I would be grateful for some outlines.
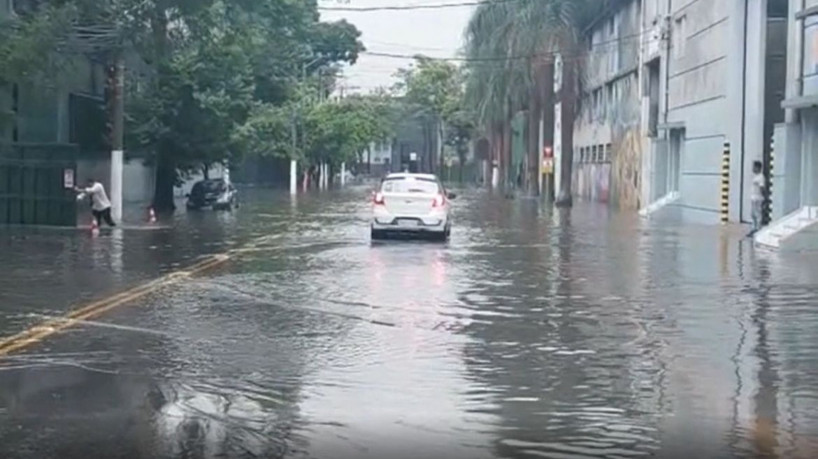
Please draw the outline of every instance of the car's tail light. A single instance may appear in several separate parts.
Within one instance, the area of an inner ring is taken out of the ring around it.
[[[443,195],[439,195],[435,197],[435,198],[432,205],[434,208],[441,207],[445,204],[445,198]]]
[[[385,201],[384,197],[382,193],[379,192],[374,195],[373,199],[373,203],[376,205],[384,205]]]

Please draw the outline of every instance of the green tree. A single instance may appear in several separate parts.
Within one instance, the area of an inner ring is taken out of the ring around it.
[[[457,154],[459,166],[458,180],[462,182],[464,178],[463,173],[467,155],[469,150],[469,145],[473,140],[475,132],[475,118],[473,113],[464,107],[462,107],[450,115],[448,122],[447,136],[445,140],[446,144],[454,148]]]
[[[442,168],[444,159],[443,146],[448,136],[446,132],[447,126],[461,110],[464,86],[461,71],[457,66],[447,61],[428,58],[423,56],[417,56],[413,67],[400,70],[397,74],[398,82],[393,89],[402,96],[409,112],[428,123],[436,135],[437,152],[435,152],[438,167]],[[433,171],[436,163],[428,151],[428,167]]]
[[[392,132],[392,124],[390,120],[390,99],[378,96],[354,96],[335,102],[327,102],[313,106],[305,118],[306,141],[304,155],[310,164],[317,164],[324,162],[336,166],[343,162],[351,162],[360,159],[360,154],[373,142],[388,138]]]
[[[321,72],[325,92],[334,84],[335,64],[341,62],[354,63],[363,48],[358,31],[347,22],[320,23],[316,1],[266,0],[43,0],[36,3],[36,10],[12,21],[9,27],[0,27],[0,83],[31,81],[35,73],[49,79],[64,55],[89,54],[108,59],[124,51],[130,65],[126,102],[126,136],[128,149],[152,152],[157,171],[154,207],[159,211],[173,209],[173,187],[187,171],[217,162],[239,160],[247,148],[264,153],[284,151],[281,140],[290,130],[281,112],[298,98],[298,88],[305,72]],[[275,140],[262,148],[261,139]]]

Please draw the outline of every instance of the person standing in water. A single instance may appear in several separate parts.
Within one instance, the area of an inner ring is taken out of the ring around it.
[[[111,215],[111,205],[104,187],[101,183],[92,178],[89,179],[87,188],[78,188],[74,189],[79,193],[78,199],[80,200],[89,195],[92,201],[92,214],[96,221],[98,227],[101,226],[103,219],[111,228],[116,226]]]
[[[752,193],[751,191],[752,221],[753,223],[752,234],[758,231],[761,227],[763,215],[764,192],[766,185],[766,180],[763,173],[762,161],[754,161],[753,166]]]

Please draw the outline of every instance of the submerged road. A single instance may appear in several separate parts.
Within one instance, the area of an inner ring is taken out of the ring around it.
[[[293,203],[286,195],[260,190],[246,192],[245,204],[233,214],[183,214],[166,226],[109,231],[94,239],[82,231],[4,230],[0,237],[4,266],[0,282],[0,338],[35,329],[37,340],[20,341],[0,358],[0,458],[226,458],[613,457],[815,457],[818,446],[818,272],[815,255],[773,255],[754,250],[745,239],[722,228],[681,224],[670,216],[648,222],[600,205],[579,203],[570,214],[541,209],[535,201],[504,199],[466,189],[455,202],[456,223],[450,243],[395,241],[373,244],[369,242],[367,188],[350,188],[341,192],[303,196]],[[111,296],[158,279],[167,279],[120,304],[111,303]],[[66,316],[88,304],[113,304],[98,314]],[[178,274],[219,254],[228,255],[199,273]]]

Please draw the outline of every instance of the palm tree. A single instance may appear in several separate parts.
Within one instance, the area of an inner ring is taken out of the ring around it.
[[[600,8],[606,6],[607,0],[601,6],[599,0],[520,0],[516,2],[492,2],[480,5],[472,16],[466,32],[466,55],[469,60],[470,76],[467,92],[479,115],[479,120],[486,128],[493,148],[500,151],[503,158],[511,153],[504,151],[506,126],[517,111],[523,109],[528,111],[527,161],[528,165],[527,188],[533,192],[539,177],[539,123],[544,125],[543,140],[544,145],[552,145],[554,138],[554,58],[557,53],[563,56],[561,101],[562,105],[562,156],[560,204],[570,204],[574,109],[577,96],[579,41],[580,31]],[[495,123],[502,123],[503,127],[498,134]]]
[[[472,16],[466,30],[466,55],[469,60],[467,68],[466,100],[473,108],[479,123],[483,128],[489,141],[492,161],[497,163],[500,169],[501,184],[505,182],[507,158],[511,153],[506,150],[508,125],[510,121],[508,114],[511,110],[509,93],[511,88],[509,70],[501,58],[509,53],[510,34],[508,17],[515,11],[510,2],[482,3]]]

